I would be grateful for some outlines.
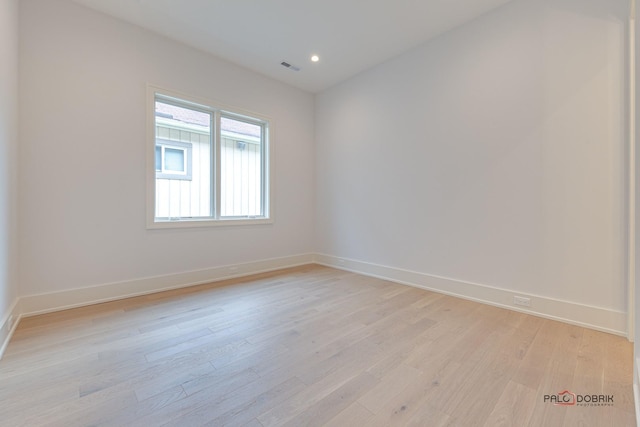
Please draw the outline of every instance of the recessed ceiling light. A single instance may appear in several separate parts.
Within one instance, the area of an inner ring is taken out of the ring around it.
[[[315,55],[311,56],[311,61],[313,62],[317,62],[319,61],[319,57],[318,55]]]

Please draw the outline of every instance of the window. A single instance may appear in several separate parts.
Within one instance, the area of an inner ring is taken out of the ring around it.
[[[192,143],[186,143],[160,139],[156,137],[155,154],[155,170],[157,179],[167,179],[190,180],[192,179],[191,167],[192,163]]]
[[[271,222],[269,192],[269,122],[265,118],[231,109],[220,107],[206,101],[191,99],[149,86],[150,116],[148,171],[148,224],[149,228]]]

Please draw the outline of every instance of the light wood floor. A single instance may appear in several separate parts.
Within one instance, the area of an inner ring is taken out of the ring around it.
[[[22,320],[0,364],[0,426],[165,426],[306,426],[323,425],[356,427],[363,426],[635,426],[632,386],[632,345],[624,338],[323,267],[307,266],[280,272],[76,309]],[[613,394],[614,406],[595,407],[557,406],[544,402],[544,396],[566,390],[579,394]]]

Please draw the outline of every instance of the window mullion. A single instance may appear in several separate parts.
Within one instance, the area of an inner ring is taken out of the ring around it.
[[[266,134],[267,130],[265,125],[263,123],[261,126],[261,135],[260,148],[261,154],[260,158],[261,162],[261,170],[260,168],[261,178],[260,198],[261,204],[261,215],[266,216],[267,205],[266,198],[268,181],[269,177],[267,175],[267,149],[266,144],[268,139]]]
[[[220,114],[217,110],[213,115],[215,121],[214,132],[212,132],[212,149],[213,157],[212,162],[215,166],[213,176],[212,175],[213,181],[211,186],[213,193],[212,200],[215,200],[215,219],[221,219],[221,138],[221,118]]]

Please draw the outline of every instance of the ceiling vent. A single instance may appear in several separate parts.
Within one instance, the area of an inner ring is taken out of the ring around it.
[[[300,68],[291,64],[288,63],[284,61],[280,63],[282,64],[281,65],[294,71],[300,71]]]

